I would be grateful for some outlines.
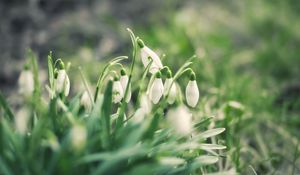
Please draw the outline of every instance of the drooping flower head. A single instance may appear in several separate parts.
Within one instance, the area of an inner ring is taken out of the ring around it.
[[[87,91],[84,91],[84,92],[81,97],[80,101],[80,105],[82,105],[88,113],[89,112],[90,112],[92,108],[92,102]]]
[[[153,82],[150,89],[149,96],[150,100],[155,104],[157,104],[162,96],[164,91],[164,88],[163,83],[161,77],[161,72],[159,71],[157,72],[156,72],[154,81]]]
[[[72,128],[70,132],[71,140],[72,145],[75,150],[81,150],[86,145],[87,133],[86,129],[83,125],[75,124]]]
[[[124,96],[124,92],[120,81],[119,79],[120,78],[116,76],[114,79],[112,90],[113,96],[113,101],[114,103],[118,103],[122,101],[120,100],[122,100]]]
[[[58,69],[55,76],[56,78],[56,90],[58,93],[62,93],[64,96],[68,96],[70,91],[70,81],[65,69],[64,63],[60,60],[58,62]]]
[[[190,79],[186,87],[186,98],[187,104],[191,107],[195,107],[197,105],[199,98],[199,91],[196,80],[196,76],[194,72],[192,71],[191,70]]]
[[[170,124],[170,125],[176,133],[180,135],[185,135],[183,136],[190,134],[192,130],[192,115],[188,110],[186,106],[182,105],[168,111],[167,115],[167,119]]]
[[[123,89],[124,95],[125,96],[126,89],[128,84],[129,78],[124,68],[122,68],[120,72],[121,75],[120,80],[121,85]],[[125,100],[128,103],[130,101],[131,97],[131,83],[129,83],[128,89],[128,93]]]
[[[147,67],[149,63],[150,63],[152,59],[153,61],[150,66],[149,71],[150,73],[154,74],[158,71],[163,68],[163,65],[158,55],[148,47],[147,47],[141,39],[138,39],[137,42],[139,46],[141,49],[141,56],[142,62],[145,68],[146,67]]]
[[[175,102],[177,94],[177,89],[176,84],[177,83],[173,82],[172,74],[171,70],[168,69],[166,74],[167,78],[165,81],[164,86],[164,94],[165,96],[168,95],[167,101],[169,104],[173,104]]]
[[[34,90],[34,82],[33,73],[30,71],[29,66],[26,65],[25,64],[24,69],[20,74],[18,81],[19,91],[20,93],[26,96],[28,96],[32,94]]]

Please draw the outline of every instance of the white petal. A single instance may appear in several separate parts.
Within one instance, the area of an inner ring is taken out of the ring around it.
[[[173,80],[173,78],[169,78],[165,80],[164,87],[164,95],[167,95],[169,89]]]
[[[125,96],[125,92],[128,82],[129,79],[127,75],[123,75],[122,77],[121,75],[120,82],[123,89],[124,94]],[[131,84],[129,84],[128,88],[128,92],[127,96],[125,100],[127,103],[130,101],[131,97]]]
[[[168,98],[167,100],[169,104],[173,104],[175,102],[177,95],[177,88],[175,83],[173,83],[173,85],[171,87]]]
[[[167,114],[167,119],[170,124],[176,133],[180,135],[187,135],[191,133],[192,129],[192,115],[185,106],[180,106],[176,108],[169,110]]]
[[[60,93],[62,93],[66,96],[68,96],[70,89],[70,81],[68,76],[65,70],[63,69],[58,71],[58,75],[56,81],[56,91]]]
[[[199,92],[197,84],[195,80],[193,81],[189,81],[189,82],[186,88],[186,100],[188,105],[192,107],[195,107],[197,105],[199,98]]]
[[[160,69],[164,67],[163,66],[162,63],[160,59],[156,53],[146,46],[142,49],[148,54],[148,57],[151,57],[153,59],[153,63],[155,63]]]
[[[82,94],[81,98],[80,103],[89,113],[91,111],[92,107],[92,103],[87,91],[86,91]]]
[[[169,104],[173,104],[175,102],[177,94],[177,89],[175,81],[172,85],[172,83],[173,79],[171,78],[167,78],[169,79],[166,79],[164,86],[164,95],[167,95],[168,91],[169,91],[168,99],[167,100]],[[172,86],[170,89],[171,84]]]
[[[123,75],[122,77],[121,75],[120,82],[122,87],[125,93],[125,89],[126,89],[129,78],[127,75]]]
[[[70,89],[70,81],[68,76],[67,73],[65,78],[64,85],[64,95],[67,97],[69,95]]]
[[[152,59],[153,61],[149,69],[149,72],[153,74],[154,74],[159,70],[163,68],[163,66],[160,59],[156,53],[146,46],[144,46],[141,50],[141,54],[142,62],[145,68],[146,67],[147,67],[151,60]]]
[[[153,62],[149,69],[149,72],[152,74],[154,74],[160,70],[160,68],[155,64]]]
[[[114,81],[113,86],[113,102],[115,103],[119,103],[122,99],[124,95],[123,89],[121,84],[120,81]]]
[[[143,108],[146,113],[150,113],[152,109],[152,104],[149,98],[146,94],[143,94],[141,97],[140,101],[141,107],[142,108]]]
[[[161,97],[162,97],[164,89],[163,83],[161,78],[157,78],[154,80],[149,93],[150,100],[155,104],[157,104]]]
[[[130,121],[132,121],[134,123],[141,123],[144,119],[147,113],[144,108],[138,108],[134,114]]]
[[[87,132],[85,127],[80,125],[75,125],[71,130],[71,138],[72,146],[76,149],[80,149],[84,147],[86,142],[87,136]]]
[[[24,133],[25,135],[28,129],[28,122],[30,118],[30,112],[26,107],[25,109],[24,107],[20,109],[17,113],[14,120],[16,129],[19,133],[24,135]]]
[[[33,76],[32,72],[28,70],[23,70],[25,71],[22,71],[20,75],[18,80],[19,90],[20,93],[26,95],[31,95],[34,90],[34,83]]]

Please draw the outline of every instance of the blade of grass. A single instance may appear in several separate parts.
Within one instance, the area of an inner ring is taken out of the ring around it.
[[[103,127],[103,131],[101,134],[102,141],[103,145],[104,148],[109,149],[111,143],[110,130],[110,117],[112,109],[112,88],[113,82],[111,81],[109,81],[104,94],[104,103],[102,104],[101,111],[102,114],[100,120],[101,126]]]
[[[0,90],[0,105],[1,105],[3,109],[5,114],[7,115],[10,120],[13,120],[14,118],[14,116],[7,102],[3,96]]]
[[[48,57],[48,70],[49,82],[51,90],[53,90],[54,86],[53,88],[54,84],[54,73],[53,64],[52,53],[50,50]]]

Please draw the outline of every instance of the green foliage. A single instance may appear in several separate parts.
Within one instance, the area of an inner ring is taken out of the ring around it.
[[[38,68],[36,57],[30,52],[29,57],[33,74],[34,90],[30,96],[19,95],[25,101],[15,116],[4,98],[0,93],[1,113],[0,135],[1,140],[0,174],[17,174],[21,172],[26,175],[33,174],[134,174],[197,174],[201,172],[213,172],[217,170],[215,164],[220,158],[219,151],[227,148],[216,143],[214,139],[226,129],[220,128],[207,130],[209,122],[205,124],[201,120],[187,135],[174,132],[175,128],[168,123],[165,112],[182,105],[182,101],[177,101],[171,105],[166,102],[170,91],[162,98],[159,104],[153,104],[152,110],[139,122],[133,120],[140,115],[134,113],[130,115],[130,110],[138,111],[136,108],[129,108],[125,98],[129,91],[129,83],[136,83],[130,78],[136,75],[134,71],[137,54],[137,37],[129,30],[133,45],[132,63],[130,68],[129,77],[123,100],[115,104],[113,100],[116,94],[113,80],[109,79],[110,75],[116,75],[116,69],[124,69],[120,62],[128,57],[121,56],[111,60],[104,68],[99,77],[95,94],[89,94],[89,98],[83,100],[82,93],[76,93],[70,98],[56,88],[62,83],[64,89],[69,87],[65,84],[67,75],[64,70],[60,69],[56,77],[57,63],[63,61],[59,59],[53,63],[51,51],[48,57],[48,70],[49,86],[45,86],[50,96],[46,98],[41,95],[43,91],[38,79]],[[175,74],[172,84],[180,77],[193,72],[190,67],[195,56],[193,56],[184,63]],[[151,66],[147,65],[142,75],[143,79],[139,82],[146,83],[148,70]],[[89,91],[88,84],[80,68],[86,91]],[[136,88],[137,94],[145,94],[146,88]],[[89,101],[92,106],[92,110],[88,111],[83,104]],[[182,113],[176,118],[185,121],[179,118],[189,117]],[[160,70],[165,74],[163,69],[170,70],[167,66]],[[148,64],[154,64],[153,60]],[[189,111],[187,115],[192,115]]]

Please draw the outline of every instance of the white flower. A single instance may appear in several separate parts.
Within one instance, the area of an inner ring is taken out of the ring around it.
[[[81,97],[80,102],[81,105],[89,112],[91,111],[92,107],[92,102],[87,91],[84,91],[84,92]]]
[[[59,71],[58,69],[58,74],[56,80],[56,91],[60,93],[63,93],[65,97],[69,95],[70,87],[70,81],[68,76],[65,70],[66,69],[60,69]]]
[[[70,132],[71,137],[71,141],[73,148],[77,149],[78,150],[82,149],[85,145],[86,144],[87,132],[85,127],[81,125],[75,125],[71,130],[71,134]]]
[[[139,38],[138,43],[141,49],[141,56],[142,62],[145,68],[146,67],[147,67],[151,60],[152,59],[153,61],[149,69],[150,73],[154,74],[155,73],[161,69],[163,68],[162,62],[161,61],[158,55],[144,44],[142,40],[140,40]]]
[[[30,111],[26,108],[21,108],[17,113],[14,120],[15,122],[15,127],[17,131],[21,134],[25,135],[28,129],[28,122],[30,118]]]
[[[126,75],[121,75],[120,82],[123,89],[124,95],[125,95],[126,88],[128,83],[129,77],[125,74]],[[125,100],[127,103],[130,101],[131,97],[131,84],[129,84],[128,88],[128,92],[127,96]]]
[[[147,114],[151,112],[152,108],[152,104],[149,98],[146,94],[143,94],[141,97],[140,101],[141,107],[146,112],[144,113],[148,113]]]
[[[171,126],[177,134],[182,135],[187,135],[191,133],[192,129],[192,115],[185,106],[182,105],[174,109],[169,110],[167,114],[167,119],[169,122]]]
[[[156,73],[156,77],[153,82],[150,89],[149,94],[150,100],[155,104],[157,104],[162,96],[164,91],[164,88],[163,83],[161,78],[161,74],[162,73],[158,72]]]
[[[115,103],[119,103],[122,99],[124,95],[124,92],[121,84],[119,80],[114,80],[113,85],[113,90],[112,88],[113,94],[113,102]]]
[[[195,79],[195,75],[193,72],[191,75],[190,81],[189,81],[187,86],[186,89],[186,100],[188,105],[192,107],[195,107],[197,105],[199,98],[199,91],[196,80]]]
[[[167,100],[169,104],[173,104],[175,102],[177,94],[177,89],[175,81],[173,84],[172,81],[173,83],[173,78],[167,78],[164,85],[164,95],[167,95],[168,93],[168,97]]]
[[[19,90],[20,93],[27,96],[32,94],[34,90],[34,80],[32,72],[29,70],[23,70],[20,75],[18,80]]]
[[[144,119],[147,114],[147,111],[143,108],[141,107],[137,109],[130,121],[132,121],[134,123],[141,123]]]

